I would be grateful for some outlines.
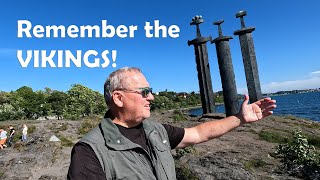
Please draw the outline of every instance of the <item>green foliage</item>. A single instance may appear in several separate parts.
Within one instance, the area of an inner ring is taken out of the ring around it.
[[[187,116],[186,118],[185,115],[181,112],[183,111],[178,110],[174,110],[173,114],[173,118],[174,122],[186,121],[187,120]]]
[[[67,138],[63,136],[62,135],[59,139],[61,140],[61,145],[65,147],[72,147],[74,144],[72,141]]]
[[[289,143],[285,144],[280,144],[277,148],[276,152],[275,152],[279,157],[283,159],[283,162],[286,167],[289,167],[293,165],[300,165],[315,166],[319,166],[320,158],[319,154],[316,152],[314,147],[308,144],[308,142],[307,138],[303,135],[301,131],[296,131],[294,132],[293,133],[293,138]]]
[[[64,117],[68,119],[78,119],[81,117],[83,117],[91,115],[95,113],[99,113],[100,114],[102,110],[105,111],[105,107],[102,102],[104,101],[103,96],[99,93],[92,90],[84,86],[79,84],[75,84],[74,86],[73,84],[71,89],[67,91],[68,99],[67,97],[66,108],[64,113]]]
[[[7,103],[10,103],[10,93],[4,92],[5,91],[0,91],[0,105]]]
[[[66,105],[67,94],[63,92],[57,91],[53,91],[48,98],[48,103],[50,103],[52,112],[59,118],[57,119],[62,119],[62,114],[63,116],[64,109]]]
[[[66,131],[68,128],[68,124],[66,123],[53,123],[54,124],[50,124],[48,127],[49,129],[55,133],[58,133],[62,131]]]
[[[28,134],[31,134],[35,132],[36,130],[36,126],[34,125],[30,125],[32,126],[28,126]]]
[[[188,147],[177,149],[176,150],[176,154],[175,158],[178,159],[179,159],[184,156],[188,154],[194,154],[196,153],[196,149],[192,146],[188,146]]]
[[[316,148],[320,148],[320,137],[319,136],[311,135],[313,136],[308,135],[307,137],[308,141],[309,144],[315,146]]]
[[[193,92],[189,94],[185,93],[177,93],[173,92],[163,91],[164,92],[159,92],[159,94],[158,95],[154,95],[155,99],[152,102],[151,110],[162,110],[175,109],[187,107],[192,107],[197,106],[202,103],[201,102],[200,95]]]
[[[13,142],[19,142],[17,141],[21,140],[22,136],[22,132],[20,131],[16,131],[14,137],[13,138]]]
[[[24,113],[22,109],[18,107],[18,109],[17,109],[10,104],[6,103],[2,104],[0,104],[0,121],[15,119],[21,119],[19,118],[23,117]]]
[[[78,130],[80,135],[83,135],[89,132],[89,131],[100,123],[100,118],[92,117],[87,117],[81,124]]]
[[[44,103],[44,96],[40,95],[40,93],[38,94],[33,91],[32,88],[25,86],[24,86],[13,92],[12,100],[14,101],[12,104],[16,109],[20,108],[23,110],[24,114],[24,116],[28,119],[35,119],[39,117],[42,113],[42,111],[41,107]]]
[[[264,130],[263,130],[258,133],[260,139],[264,140],[268,142],[277,143],[284,143],[288,141],[287,139],[289,138],[283,136],[280,134],[276,132],[272,132]]]
[[[197,176],[197,175],[190,170],[187,165],[185,165],[181,166],[179,168],[179,165],[176,169],[177,173],[176,177],[177,175],[177,179],[182,180],[199,180],[202,178],[198,177]]]

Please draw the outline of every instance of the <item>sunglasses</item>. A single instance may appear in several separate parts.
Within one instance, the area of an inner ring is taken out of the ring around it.
[[[137,88],[137,90],[132,90],[124,89],[119,91],[121,91],[130,93],[134,93],[141,94],[143,98],[147,98],[151,92],[152,95],[152,88],[148,87],[143,87],[145,88]]]

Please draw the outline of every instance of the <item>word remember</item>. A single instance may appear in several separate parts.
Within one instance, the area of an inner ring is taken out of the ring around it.
[[[46,26],[38,25],[32,26],[31,22],[27,20],[18,20],[18,32],[17,37],[21,38],[25,37],[30,38],[34,37],[39,38],[52,38],[50,37],[59,38],[63,38],[67,37],[74,38],[93,38],[91,37],[100,38],[111,38],[115,36],[115,35],[121,38],[134,38],[135,33],[138,29],[138,25],[131,25],[128,27],[124,25],[120,25],[116,27],[107,24],[107,20],[101,20],[101,26],[95,25],[94,26],[88,25],[83,25],[79,27],[75,25],[71,25],[67,27],[60,25],[50,25]],[[165,25],[160,25],[159,20],[155,20],[153,27],[150,22],[146,22],[144,28],[146,37],[149,38],[155,37],[159,39],[160,35],[160,31],[162,31],[162,35],[161,37],[166,38],[168,34],[171,38],[175,38],[179,37],[180,28],[176,25],[171,25],[168,29]]]
[[[128,25],[130,26],[122,25],[114,26],[107,23],[107,20],[102,20],[100,25],[80,25],[82,26],[72,25],[67,26],[61,25],[48,25],[44,26],[40,25],[33,25],[29,20],[18,20],[17,33],[17,38],[96,38],[112,38],[116,37],[123,38],[134,38],[136,33],[139,29],[137,25]],[[112,62],[112,67],[116,67],[117,50],[111,50],[111,62],[108,56],[110,51],[106,50],[100,53],[94,50],[89,50],[85,52],[81,50],[76,50],[76,56],[69,50],[28,50],[25,52],[22,50],[17,50],[17,57],[22,67],[27,68],[33,59],[33,67],[38,68],[45,68],[49,66],[54,68],[71,67],[71,62],[76,67],[81,67],[83,64],[90,68],[100,67],[105,68]],[[153,24],[150,22],[145,22],[144,29],[145,38],[167,38],[168,36],[172,38],[179,38],[180,28],[176,25],[170,25],[169,27],[160,24],[159,20],[154,20]]]

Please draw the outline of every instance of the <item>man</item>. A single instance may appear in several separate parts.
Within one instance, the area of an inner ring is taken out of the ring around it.
[[[184,129],[165,124],[161,124],[148,119],[150,116],[150,104],[154,99],[150,86],[140,69],[124,67],[110,74],[104,85],[104,96],[109,109],[101,123],[82,138],[74,147],[71,154],[71,161],[68,173],[68,179],[74,179],[78,180],[85,179],[142,179],[155,180],[176,179],[174,161],[171,154],[171,149],[178,148],[182,148],[191,145],[201,143],[220,136],[245,123],[249,123],[257,121],[273,113],[272,109],[276,108],[275,101],[269,98],[265,98],[252,104],[247,105],[249,97],[246,95],[240,111],[236,116],[231,116],[223,119],[203,123],[194,127]]]

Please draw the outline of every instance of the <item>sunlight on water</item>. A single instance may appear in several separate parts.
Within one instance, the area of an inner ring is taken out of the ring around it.
[[[277,100],[277,107],[274,111],[275,116],[276,115],[291,115],[312,120],[319,121],[320,121],[320,92],[314,92],[310,93],[302,93],[286,95],[276,96],[272,96],[273,99]],[[201,115],[202,113],[202,108],[198,108],[200,109],[195,109],[188,111],[192,115]],[[225,113],[225,110],[224,105],[216,105],[216,112],[219,113]]]

